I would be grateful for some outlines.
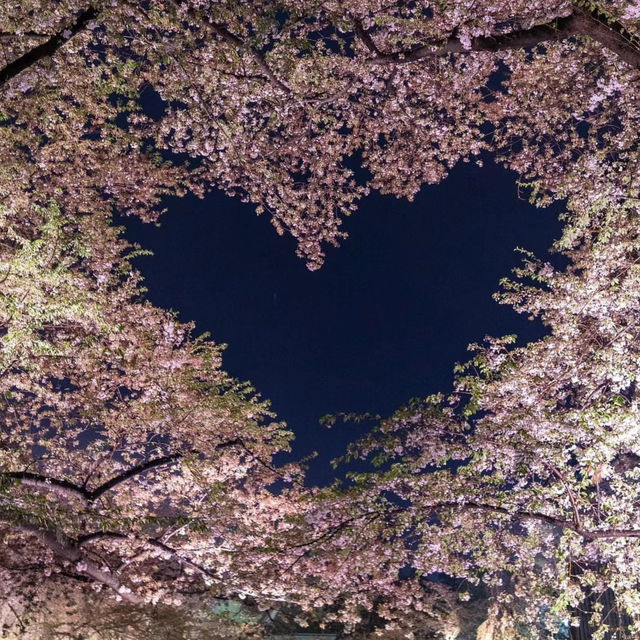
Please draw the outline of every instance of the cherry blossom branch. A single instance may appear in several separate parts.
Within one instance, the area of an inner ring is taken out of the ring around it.
[[[23,622],[21,617],[8,599],[6,603],[8,607],[12,613],[18,623],[20,628],[23,633],[27,630],[26,629],[24,622]]]
[[[316,537],[301,543],[290,545],[285,547],[285,550],[291,550],[309,547],[325,540],[330,539],[345,529],[352,527],[356,522],[370,518],[372,519],[366,521],[368,524],[377,518],[383,515],[389,515],[389,512],[376,511],[374,512],[366,512],[344,520]]]
[[[94,563],[84,557],[79,547],[68,540],[57,532],[25,523],[17,528],[33,534],[52,550],[55,556],[72,563],[76,563],[76,569],[80,574],[85,575],[100,583],[113,589],[119,596],[133,604],[140,604],[144,602],[143,598],[133,593],[121,583],[115,575],[102,570]]]
[[[186,457],[184,453],[176,453],[150,460],[135,466],[103,483],[95,489],[90,491],[86,491],[87,499],[90,503],[98,500],[101,496],[123,483],[152,469],[170,465]]]
[[[304,482],[294,478],[290,478],[287,474],[283,473],[273,466],[266,462],[259,456],[254,453],[241,439],[238,443],[251,457],[256,462],[282,479],[288,482],[292,482],[297,485],[303,487],[305,486]]]
[[[276,75],[266,62],[264,58],[259,52],[252,48],[248,48],[254,60],[269,80],[286,93],[291,93],[291,87],[279,78]],[[242,39],[228,31],[224,26],[213,22],[208,22],[208,24],[215,33],[228,42],[237,47],[247,48]]]
[[[586,529],[572,521],[545,514],[529,511],[514,511],[501,506],[471,501],[444,501],[426,505],[421,505],[420,509],[428,512],[429,516],[441,509],[466,510],[477,510],[507,516],[511,518],[534,520],[563,529],[573,531],[588,540],[628,538],[640,538],[640,529],[625,529],[593,530]],[[369,522],[372,515],[376,517],[383,516],[383,512],[366,512],[344,520],[328,530],[312,539],[298,544],[287,546],[286,550],[309,547],[331,539],[341,532],[354,526],[363,520]],[[386,516],[404,511],[402,507],[398,507],[384,514]]]
[[[632,529],[608,529],[610,530],[591,531],[581,530],[577,533],[588,539],[595,539],[640,538],[640,530]]]
[[[96,540],[106,539],[117,540],[133,540],[146,546],[151,547],[168,554],[175,558],[181,564],[192,568],[206,576],[219,582],[218,577],[205,567],[181,555],[177,550],[155,538],[143,538],[133,535],[129,535],[112,531],[98,531],[80,536],[76,542],[77,546],[81,547]]]
[[[52,36],[45,42],[31,49],[21,56],[4,66],[0,71],[0,88],[25,70],[47,57],[54,55],[63,46],[76,35],[85,29],[90,22],[98,16],[99,12],[95,7],[89,6],[87,9],[80,13],[73,24],[65,28]]]
[[[46,490],[64,497],[78,498],[85,503],[88,501],[88,492],[81,487],[75,484],[65,480],[59,480],[31,472],[21,471],[23,472],[4,472],[0,473],[0,477],[9,480],[18,481],[22,485]]]
[[[433,511],[443,508],[474,509],[491,512],[503,515],[507,515],[513,518],[537,520],[560,528],[572,530],[587,539],[632,538],[640,538],[640,529],[619,529],[597,530],[596,531],[585,529],[571,521],[543,514],[527,511],[519,512],[510,510],[504,507],[469,501],[460,502],[449,501],[432,504],[434,505],[426,505],[428,509]]]
[[[610,18],[596,8],[588,10],[578,6],[574,6],[574,13],[576,17],[579,31],[578,35],[588,35],[603,46],[607,48],[631,66],[640,70],[640,41],[619,22]]]
[[[633,37],[619,22],[606,20],[595,10],[589,11],[575,5],[573,11],[569,16],[559,18],[551,22],[534,26],[530,28],[492,36],[478,36],[464,44],[456,37],[452,36],[444,42],[435,41],[410,50],[390,53],[379,52],[369,62],[373,64],[390,64],[409,63],[450,54],[464,54],[474,52],[495,52],[532,47],[545,42],[561,40],[576,36],[588,36],[614,53],[632,67],[640,69],[640,48],[636,45]],[[356,34],[370,51],[375,52],[377,48],[370,35],[356,25]]]
[[[354,26],[354,30],[357,37],[359,38],[369,51],[374,53],[377,57],[386,55],[378,48],[370,34],[363,26],[362,22],[356,18],[352,18]]]
[[[198,563],[180,554],[179,551],[156,538],[143,538],[133,535],[129,535],[111,531],[98,531],[93,533],[80,536],[76,542],[77,546],[81,547],[93,541],[102,539],[125,540],[133,540],[139,542],[144,545],[158,550],[171,556],[181,564],[189,567],[216,582],[221,583],[220,577],[210,570]],[[280,598],[269,597],[270,601],[292,604],[298,604],[295,600]],[[259,594],[244,590],[241,593],[247,596],[255,597],[259,597]],[[228,599],[225,597],[216,596],[220,599]]]
[[[484,51],[493,52],[531,47],[547,41],[565,39],[575,34],[575,17],[572,13],[569,17],[560,18],[551,23],[533,26],[529,29],[491,36],[480,36],[473,38],[465,45],[456,37],[452,36],[445,41],[434,41],[409,50],[380,54],[370,60],[370,64],[396,64],[416,62],[425,59],[444,56],[450,54],[463,54]]]
[[[247,45],[242,38],[230,32],[224,25],[210,21],[205,21],[205,25],[215,34],[230,44],[240,49],[244,49],[248,51],[260,69],[264,74],[273,84],[286,93],[291,93],[291,87],[277,76],[267,63],[263,55],[253,47]],[[185,12],[192,17],[197,18],[197,13],[192,7],[188,7]],[[184,5],[184,0],[169,0],[173,5],[177,7]]]
[[[173,464],[183,459],[189,455],[199,455],[198,451],[193,450],[186,452],[180,452],[149,460],[133,467],[103,483],[91,491],[66,480],[61,480],[26,471],[16,472],[0,472],[0,478],[17,481],[22,485],[42,489],[66,497],[78,498],[85,503],[94,502],[106,493],[123,483],[152,469]],[[213,448],[217,450],[244,444],[239,437],[219,444]]]
[[[581,532],[583,531],[576,527],[574,523],[571,521],[544,514],[528,511],[514,511],[501,506],[471,501],[464,501],[460,502],[452,501],[445,501],[423,506],[431,512],[448,508],[466,510],[479,510],[509,516],[513,518],[528,519],[536,520],[565,529],[570,529]]]
[[[560,481],[566,490],[571,503],[574,516],[573,517],[575,527],[579,530],[581,529],[581,522],[578,508],[573,491],[571,489],[565,479],[563,474],[552,464],[542,460],[543,465],[549,469]]]
[[[199,451],[194,450],[186,452],[180,452],[147,461],[129,469],[121,474],[112,478],[95,489],[87,492],[87,498],[90,502],[94,502],[107,492],[130,479],[140,475],[152,469],[173,464],[183,459],[188,455],[199,455]],[[231,440],[220,443],[213,448],[217,450],[239,445],[245,446],[240,438],[236,438]]]
[[[50,37],[50,34],[43,33],[30,31],[24,32],[19,34],[12,32],[2,31],[0,34],[0,39],[4,40],[19,39],[24,37],[33,38],[43,38]]]

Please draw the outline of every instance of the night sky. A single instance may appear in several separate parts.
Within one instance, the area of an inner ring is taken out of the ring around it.
[[[127,237],[153,251],[155,256],[135,262],[145,276],[149,299],[158,306],[177,310],[182,321],[196,321],[196,333],[208,331],[216,341],[228,344],[223,367],[234,376],[251,382],[296,433],[294,452],[296,459],[318,450],[320,456],[312,463],[310,481],[321,483],[331,478],[328,464],[363,427],[339,425],[329,430],[319,425],[319,418],[328,413],[348,411],[389,414],[411,398],[451,389],[453,364],[468,359],[467,345],[488,335],[518,334],[524,341],[542,336],[544,328],[491,300],[499,281],[521,260],[513,250],[518,245],[543,256],[560,231],[559,208],[537,209],[518,197],[514,174],[486,161],[484,167],[460,163],[442,184],[424,187],[413,203],[372,193],[343,227],[350,234],[339,249],[330,249],[323,269],[311,273],[296,255],[292,238],[278,236],[266,215],[256,217],[253,207],[215,192],[202,201],[194,197],[166,199],[167,211],[159,228],[127,218]]]

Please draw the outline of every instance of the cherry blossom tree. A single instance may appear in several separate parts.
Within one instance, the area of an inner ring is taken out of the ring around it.
[[[13,0],[0,8],[0,27],[5,63],[0,72],[2,127],[2,198],[14,205],[25,189],[46,201],[53,196],[67,209],[88,212],[102,199],[114,208],[153,218],[163,194],[183,189],[201,191],[215,186],[268,210],[278,231],[292,233],[311,269],[321,265],[325,247],[344,237],[339,225],[370,189],[410,198],[426,183],[438,183],[458,161],[475,159],[487,149],[519,173],[538,201],[582,195],[589,190],[609,193],[612,199],[637,195],[640,55],[637,1],[588,2],[563,0],[548,2],[383,2],[379,0],[319,1],[261,0],[257,2],[178,0],[156,3],[63,0],[54,3]]]
[[[201,606],[212,599],[249,598],[256,604],[280,600],[284,595],[262,567],[281,560],[267,552],[280,524],[295,508],[287,487],[301,482],[295,466],[273,467],[272,455],[288,449],[290,435],[248,385],[232,379],[221,369],[221,347],[204,337],[191,337],[191,327],[142,300],[139,277],[129,264],[133,249],[98,215],[77,218],[63,215],[55,203],[44,209],[32,208],[30,217],[3,207],[0,216],[1,340],[0,363],[0,539],[0,620],[6,628],[25,632],[31,621],[52,621],[54,615],[42,615],[71,604],[96,610],[119,602],[138,608],[143,622],[145,607],[179,607],[200,595]],[[43,637],[43,628],[35,627],[32,637]],[[279,492],[269,490],[278,481]]]
[[[0,324],[2,331],[0,357],[0,419],[0,621],[3,637],[118,637],[187,637],[224,628],[224,638],[259,630],[251,619],[223,626],[212,615],[213,603],[228,600],[249,602],[255,610],[290,607],[301,624],[320,611],[323,624],[340,623],[359,629],[378,596],[399,598],[406,587],[398,586],[390,573],[385,592],[375,580],[366,584],[371,602],[352,597],[353,574],[364,580],[372,563],[354,566],[341,562],[350,548],[332,548],[333,555],[322,559],[327,524],[339,530],[345,506],[329,491],[305,489],[297,466],[274,467],[272,455],[288,448],[290,436],[248,386],[231,379],[221,368],[221,348],[205,338],[192,338],[190,326],[178,323],[175,317],[144,302],[139,275],[131,268],[130,257],[136,253],[102,215],[71,216],[54,204],[18,211],[3,207],[0,218]],[[459,618],[450,589],[436,587],[422,593],[424,612],[406,616],[419,631],[447,629]]]
[[[60,592],[119,599],[126,607],[173,606],[200,592],[219,599],[242,597],[326,610],[326,619],[358,627],[366,610],[387,621],[387,633],[451,624],[456,595],[433,576],[483,585],[493,596],[486,627],[496,638],[535,637],[586,617],[601,638],[614,623],[640,630],[636,509],[640,451],[637,441],[638,236],[637,231],[640,50],[638,1],[584,2],[382,2],[378,0],[215,2],[205,0],[54,2],[8,0],[0,8],[0,38],[4,59],[0,74],[0,325],[2,330],[0,456],[1,596],[5,623],[20,628],[25,611],[43,612]],[[479,348],[469,368],[460,370],[456,393],[405,407],[351,451],[382,466],[378,472],[353,476],[353,486],[303,492],[297,467],[276,468],[271,457],[288,446],[289,435],[252,391],[221,371],[221,348],[142,300],[139,278],[128,263],[130,248],[107,222],[112,211],[156,219],[165,195],[218,187],[269,212],[278,232],[292,232],[311,269],[321,265],[325,247],[342,239],[341,221],[371,189],[411,199],[425,183],[437,183],[459,160],[480,160],[485,150],[518,172],[537,204],[568,197],[567,229],[559,246],[571,263],[566,272],[529,258],[518,275],[534,283],[506,282],[501,300],[549,325],[550,337],[522,348],[495,338]]]
[[[414,402],[380,423],[378,430],[351,448],[350,456],[372,461],[380,471],[352,474],[352,485],[320,493],[313,519],[316,530],[296,565],[294,581],[314,576],[319,593],[342,588],[342,599],[356,621],[359,607],[375,611],[393,625],[415,624],[416,616],[434,612],[430,590],[447,576],[464,601],[483,589],[490,597],[484,637],[495,639],[547,638],[570,628],[573,639],[637,637],[640,626],[639,540],[640,440],[638,429],[638,336],[640,332],[640,242],[637,200],[613,207],[606,200],[593,207],[583,227],[573,226],[556,246],[571,263],[564,271],[528,255],[515,280],[504,280],[500,301],[547,324],[549,336],[525,346],[515,347],[511,336],[476,345],[472,362],[459,367],[455,393]]]

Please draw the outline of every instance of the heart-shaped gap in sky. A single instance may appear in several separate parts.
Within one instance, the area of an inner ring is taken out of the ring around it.
[[[491,295],[520,259],[513,249],[519,245],[543,257],[562,228],[557,217],[562,208],[537,209],[518,197],[514,174],[489,162],[482,169],[474,164],[459,164],[442,184],[424,187],[413,203],[373,193],[344,224],[349,237],[338,250],[329,250],[323,269],[311,273],[294,253],[295,244],[291,238],[277,236],[266,215],[257,218],[252,207],[215,191],[202,201],[194,197],[167,199],[168,210],[157,228],[132,218],[124,220],[128,238],[155,253],[136,262],[145,277],[149,299],[158,306],[177,310],[182,321],[196,321],[197,333],[209,331],[217,342],[228,343],[223,367],[239,379],[249,379],[296,434],[295,459],[317,450],[320,455],[310,468],[310,481],[321,485],[330,479],[329,460],[343,453],[345,448],[365,427],[338,426],[328,431],[318,423],[323,414],[347,411],[389,414],[411,398],[451,389],[453,363],[468,360],[467,345],[488,335],[518,334],[523,342],[543,336],[543,327],[494,302]]]

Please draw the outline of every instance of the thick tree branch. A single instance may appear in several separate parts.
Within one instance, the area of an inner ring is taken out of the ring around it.
[[[441,57],[450,54],[467,54],[473,52],[493,52],[529,48],[546,42],[562,40],[572,37],[583,36],[589,37],[613,52],[621,59],[634,68],[640,69],[640,47],[636,38],[631,34],[618,22],[607,19],[596,10],[588,11],[580,7],[575,7],[569,16],[559,18],[549,23],[536,25],[531,28],[493,36],[482,36],[473,38],[467,47],[457,37],[451,37],[444,42],[434,41],[410,50],[390,53],[378,53],[369,62],[376,65],[410,63],[429,58]],[[356,34],[370,51],[374,51],[375,44],[368,33],[358,29],[356,24]]]
[[[435,41],[409,50],[382,54],[370,60],[371,64],[392,64],[416,62],[424,59],[444,56],[450,54],[467,54],[473,52],[487,51],[492,52],[530,47],[544,42],[563,39],[576,35],[576,19],[573,14],[548,24],[536,25],[526,30],[518,30],[510,33],[493,36],[474,37],[466,48],[457,37],[451,37],[444,42]]]
[[[517,519],[523,519],[536,520],[557,527],[574,531],[583,537],[590,540],[597,539],[640,538],[640,529],[622,529],[594,530],[586,529],[572,521],[544,514],[528,511],[514,511],[500,506],[468,501],[460,502],[446,501],[424,507],[432,512],[446,508],[467,510],[477,510],[504,515]]]
[[[184,566],[188,566],[202,574],[217,581],[220,579],[205,567],[181,555],[177,550],[170,546],[155,538],[145,538],[137,536],[130,536],[122,533],[111,531],[100,531],[80,536],[77,541],[78,548],[97,540],[132,540],[171,556]]]
[[[90,21],[96,18],[99,12],[96,8],[89,6],[86,10],[79,14],[74,23],[68,26],[59,32],[50,37],[47,41],[35,47],[0,69],[0,88],[22,72],[45,58],[53,55],[58,51],[71,39],[86,28]]]
[[[378,48],[370,34],[363,26],[361,21],[356,18],[352,18],[354,26],[355,34],[362,42],[366,46],[369,51],[373,53],[377,56],[384,56],[385,54]]]
[[[636,69],[640,69],[640,39],[632,34],[619,22],[611,19],[603,13],[595,9],[590,11],[576,6],[574,12],[578,31],[578,35],[588,36],[611,51],[628,64]]]
[[[179,452],[146,461],[129,469],[105,482],[91,491],[66,480],[61,480],[30,472],[24,471],[0,472],[0,479],[17,482],[22,485],[47,491],[63,497],[78,499],[86,504],[94,502],[106,493],[123,483],[150,470],[176,463],[189,455],[200,455],[198,451],[192,450],[185,452]],[[217,450],[235,446],[245,446],[240,437],[217,444],[213,449]]]
[[[182,460],[189,455],[199,455],[198,451],[192,450],[185,452],[179,452],[147,461],[131,468],[124,472],[110,479],[93,490],[87,492],[87,499],[91,502],[95,501],[110,490],[123,483],[152,469],[170,465]],[[243,444],[241,439],[238,438],[220,443],[215,446],[215,450],[221,449]]]
[[[50,548],[54,555],[61,559],[76,564],[76,571],[112,589],[122,598],[133,604],[142,604],[144,599],[127,589],[114,574],[102,570],[94,563],[83,556],[81,549],[66,538],[51,530],[41,528],[34,525],[27,524],[18,527],[34,535]]]
[[[100,485],[95,489],[87,492],[87,501],[93,502],[112,489],[130,479],[145,473],[149,470],[173,464],[181,460],[185,457],[186,453],[177,453],[150,460],[133,467]]]
[[[24,471],[22,472],[4,472],[0,473],[0,478],[18,482],[22,485],[45,490],[63,497],[79,499],[85,504],[88,499],[88,492],[81,487],[65,480],[59,480],[38,474]]]

